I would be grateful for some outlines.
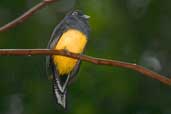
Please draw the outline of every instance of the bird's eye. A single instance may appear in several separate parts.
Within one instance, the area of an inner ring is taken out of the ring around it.
[[[78,12],[73,12],[72,15],[78,15]]]

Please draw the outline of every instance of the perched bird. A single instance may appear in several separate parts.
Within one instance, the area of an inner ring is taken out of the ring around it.
[[[78,10],[74,10],[76,11],[69,12],[64,18],[55,28],[51,36],[50,40],[48,44],[48,49],[60,50],[62,49],[71,52],[81,54],[84,52],[86,44],[87,44],[89,34],[90,30],[89,26],[88,21],[89,16],[85,15],[80,11]],[[66,97],[68,85],[78,72],[80,65],[80,60],[75,59],[58,55],[55,55],[51,56],[47,56],[46,61],[48,68],[51,72],[53,76],[53,89],[55,96],[57,100],[57,103],[61,105],[65,110],[66,106]]]

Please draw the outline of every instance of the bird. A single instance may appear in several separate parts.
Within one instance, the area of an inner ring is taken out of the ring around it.
[[[90,32],[89,21],[90,16],[84,14],[82,11],[78,10],[73,10],[66,14],[66,15],[62,20],[54,29],[51,36],[47,47],[48,49],[59,50],[63,50],[68,51],[73,53],[82,54],[85,50],[86,45],[88,41]],[[71,58],[59,55],[51,55],[46,57],[46,66],[53,78],[52,79],[53,91],[56,98],[57,103],[65,109],[66,109],[67,102],[66,104],[67,95],[67,91],[69,86],[71,82],[76,76],[79,70],[81,61],[76,59]]]

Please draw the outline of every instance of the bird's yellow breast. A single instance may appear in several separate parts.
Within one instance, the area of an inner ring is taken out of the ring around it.
[[[87,42],[87,39],[85,35],[81,32],[75,29],[70,29],[68,30],[64,33],[63,34],[54,48],[55,49],[66,49],[68,51],[75,53],[81,53],[83,50]],[[54,57],[53,55],[53,60],[57,68],[56,68],[59,72],[60,75],[66,74],[70,73],[76,64],[77,60],[75,59],[70,58],[62,56],[56,55]]]

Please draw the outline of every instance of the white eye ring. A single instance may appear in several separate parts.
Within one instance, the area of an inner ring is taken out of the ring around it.
[[[72,15],[78,15],[78,12],[73,12]]]

